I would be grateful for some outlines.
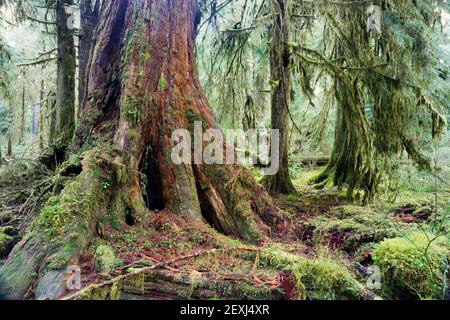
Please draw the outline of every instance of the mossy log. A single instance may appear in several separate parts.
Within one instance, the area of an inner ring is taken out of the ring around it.
[[[182,271],[172,270],[151,270],[144,273],[139,273],[130,277],[122,278],[108,282],[106,285],[93,285],[74,295],[65,298],[62,300],[140,300],[157,299],[180,300],[186,299],[203,300],[214,298],[234,300],[282,300],[284,296],[283,290],[270,288],[269,286],[257,284],[250,275],[230,274],[221,274],[210,272],[200,272],[193,270]]]

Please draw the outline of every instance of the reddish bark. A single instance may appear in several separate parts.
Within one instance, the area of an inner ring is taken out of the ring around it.
[[[241,208],[237,209],[237,199],[249,202],[245,205],[251,208],[252,194],[260,212],[272,206],[267,196],[248,174],[242,173],[249,180],[250,192],[244,191],[234,199],[225,186],[229,180],[241,173],[240,168],[224,167],[205,168],[199,165],[174,165],[170,159],[170,151],[173,146],[171,139],[173,130],[180,128],[193,128],[193,120],[203,120],[206,128],[217,128],[217,122],[202,91],[198,78],[195,61],[195,42],[196,22],[199,14],[197,4],[195,0],[167,1],[142,1],[133,4],[127,1],[118,1],[110,6],[112,10],[103,10],[101,19],[102,25],[97,36],[97,49],[92,64],[88,87],[88,97],[83,106],[83,114],[87,115],[94,110],[102,111],[95,120],[91,130],[86,131],[92,118],[84,116],[84,125],[78,133],[78,142],[80,146],[86,142],[86,132],[97,137],[114,139],[114,147],[127,156],[121,159],[131,172],[139,172],[146,151],[150,146],[157,163],[165,208],[185,215],[194,220],[202,220],[202,208],[211,212],[206,212],[217,228],[227,233],[250,238],[241,224],[252,224]],[[124,185],[128,191],[128,206],[134,209],[138,219],[139,213],[135,204],[143,202],[139,174],[133,174],[130,191],[129,185]],[[105,122],[112,123],[105,133]],[[245,199],[245,193],[249,193],[251,199]],[[199,198],[199,184],[203,189]],[[221,186],[215,180],[221,179]]]

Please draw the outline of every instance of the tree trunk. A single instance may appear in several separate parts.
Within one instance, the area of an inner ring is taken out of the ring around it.
[[[291,88],[290,55],[288,46],[289,38],[289,30],[290,26],[289,19],[288,5],[285,0],[273,0],[274,12],[276,12],[273,28],[272,42],[270,52],[270,58],[272,94],[272,129],[279,129],[280,133],[280,164],[279,171],[276,175],[266,177],[264,183],[267,189],[271,192],[286,194],[296,192],[291,180],[289,172],[289,159],[288,161],[290,132],[289,123],[289,109],[291,102]]]
[[[20,145],[24,144],[25,134],[25,104],[26,92],[25,83],[23,83],[22,90],[22,101],[21,105],[20,128],[19,143]],[[25,74],[24,70],[22,74],[23,78],[23,81],[25,81]]]
[[[39,113],[38,123],[39,141],[39,146],[40,150],[43,150],[44,148],[44,108],[45,82],[43,78],[41,81],[40,96],[39,101],[40,99],[39,106],[40,104]]]
[[[8,139],[8,145],[7,154],[8,158],[12,158],[13,154],[12,142],[12,138],[11,134],[9,134]]]
[[[26,237],[15,248],[4,266],[0,268],[0,294],[7,298],[23,297],[35,279],[37,298],[58,298],[65,290],[63,281],[66,265],[74,264],[96,234],[98,218],[112,211],[119,215],[123,223],[138,223],[149,210],[163,208],[179,214],[193,222],[207,222],[226,235],[234,235],[253,242],[262,240],[269,231],[261,216],[277,214],[277,210],[262,186],[256,183],[248,170],[234,166],[212,165],[176,165],[171,161],[170,152],[173,145],[171,138],[173,130],[186,127],[192,134],[194,121],[203,121],[203,128],[217,128],[216,120],[201,89],[196,68],[194,49],[198,9],[196,0],[180,0],[141,1],[119,0],[105,2],[101,9],[100,24],[95,39],[95,49],[89,61],[89,74],[86,93],[81,112],[81,121],[75,137],[76,149],[83,157],[81,174],[68,184],[60,196],[49,201]],[[151,201],[144,201],[144,193],[153,195]],[[151,183],[145,187],[142,175]],[[53,213],[61,217],[56,224]],[[101,187],[106,180],[111,188]]]
[[[56,125],[57,119],[56,98],[56,93],[50,91],[47,96],[47,103],[48,125],[49,130],[48,135],[48,143],[51,147],[52,146],[57,142],[55,141],[56,135]]]
[[[375,162],[373,138],[369,122],[365,113],[364,94],[358,85],[356,78],[352,78],[350,74],[344,74],[334,80],[334,86],[337,108],[336,125],[333,152],[327,167],[314,181],[318,187],[322,187],[328,184],[334,185],[340,188],[346,184],[347,188],[348,197],[352,198],[355,189],[361,189],[365,191],[365,197],[364,202],[369,202],[372,198],[374,194],[375,188],[380,179]],[[336,46],[336,57],[345,57],[342,45],[338,42]]]
[[[81,27],[79,39],[79,50],[78,54],[79,64],[79,73],[78,96],[78,100],[81,108],[84,98],[87,74],[86,75],[89,57],[93,42],[94,33],[98,22],[100,6],[100,0],[81,0],[80,5],[80,15]]]
[[[57,113],[56,130],[56,135],[58,147],[62,149],[66,148],[72,140],[75,128],[75,83],[76,61],[76,54],[74,40],[74,29],[69,27],[68,20],[69,16],[66,12],[65,6],[72,1],[67,0],[56,0],[56,7],[57,44],[58,49],[57,64],[57,98],[56,109]]]

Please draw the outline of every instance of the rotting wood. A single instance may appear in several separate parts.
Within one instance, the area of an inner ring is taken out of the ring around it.
[[[104,291],[103,294],[104,298],[109,298],[114,299],[114,295],[109,292],[111,290],[121,286],[129,280],[135,280],[137,276],[146,278],[149,274],[153,274],[155,270],[160,270],[178,262],[203,256],[208,255],[229,253],[234,251],[249,252],[259,252],[261,249],[250,247],[239,247],[235,248],[216,249],[200,251],[192,254],[181,257],[177,257],[166,261],[155,264],[151,266],[142,268],[126,274],[118,276],[112,279],[99,284],[92,285],[85,288],[76,293],[63,298],[60,300],[82,300],[84,296],[91,298],[98,291]],[[126,266],[129,271],[132,267],[137,265],[147,259],[143,259],[133,264]],[[165,270],[177,274],[181,274],[176,270]],[[144,293],[143,290],[143,286],[140,292]]]

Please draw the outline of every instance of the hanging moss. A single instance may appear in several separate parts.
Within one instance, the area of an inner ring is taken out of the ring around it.
[[[432,30],[430,26],[436,18],[432,1],[407,1],[381,2],[382,16],[382,35],[367,30],[367,3],[354,3],[347,6],[328,6],[318,0],[316,10],[327,19],[327,32],[324,37],[324,52],[319,52],[297,44],[292,46],[297,58],[304,64],[315,66],[326,72],[334,81],[334,86],[327,90],[326,96],[333,95],[337,108],[337,115],[333,154],[328,167],[315,181],[319,188],[331,184],[341,187],[346,186],[350,198],[354,190],[359,189],[365,192],[364,202],[371,202],[382,180],[385,168],[392,157],[405,151],[420,169],[430,170],[430,160],[423,155],[423,151],[429,144],[432,139],[439,138],[446,131],[445,106],[440,99],[445,93],[435,94],[430,83],[438,58],[430,48]],[[317,122],[318,127],[315,131],[321,132],[322,122]],[[327,42],[334,42],[334,46],[326,46]]]

